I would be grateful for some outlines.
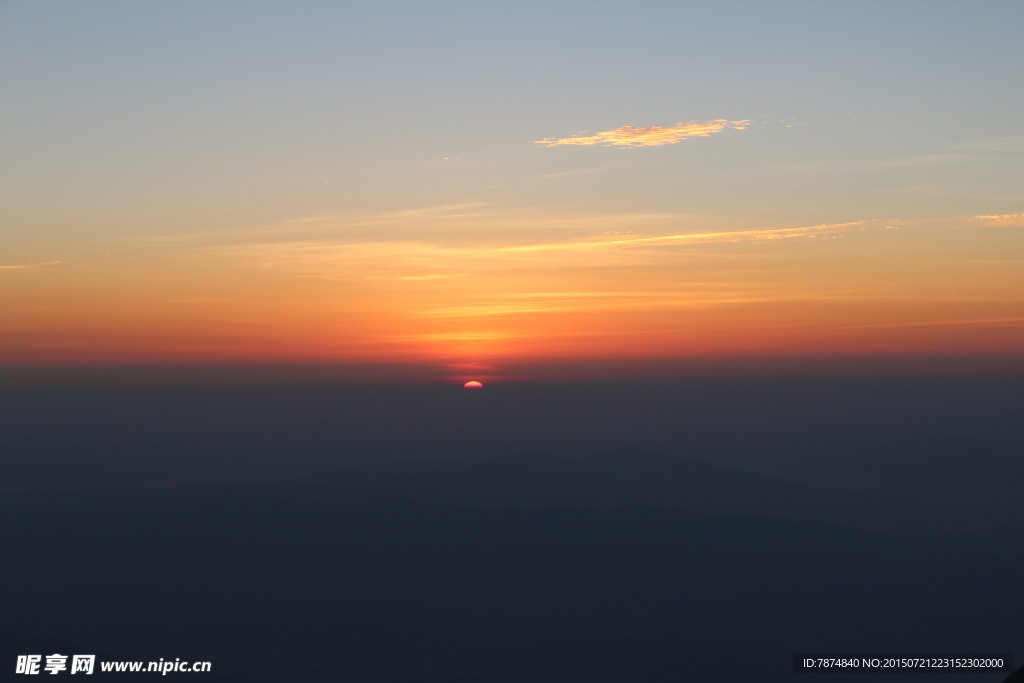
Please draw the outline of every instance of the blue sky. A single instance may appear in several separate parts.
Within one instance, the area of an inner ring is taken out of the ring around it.
[[[902,221],[919,232],[906,252],[999,254],[1019,261],[1024,207],[1024,92],[1021,88],[1023,4],[1016,2],[865,1],[689,2],[73,2],[13,0],[0,5],[2,109],[4,264],[19,270],[52,263],[82,271],[25,286],[39,302],[65,288],[95,287],[96,302],[109,300],[102,288],[135,288],[145,268],[129,262],[172,252],[174,240],[263,245],[266,252],[301,225],[337,226],[304,237],[329,250],[360,243],[505,244],[601,239],[604,234],[664,235],[874,222]],[[743,127],[656,147],[547,146],[536,141],[642,127],[714,121],[747,122]],[[165,283],[201,262],[200,248],[155,269]],[[959,228],[980,224],[975,216],[990,216],[1000,235],[979,240]],[[862,248],[898,270],[892,249],[873,243]],[[281,284],[255,283],[238,274],[254,292]],[[1019,285],[1009,274],[992,289]],[[417,268],[416,260],[402,256],[401,267]]]

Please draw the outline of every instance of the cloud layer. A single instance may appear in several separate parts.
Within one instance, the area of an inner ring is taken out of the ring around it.
[[[27,270],[56,265],[62,262],[58,260],[53,261],[29,264],[9,265],[0,265],[0,269],[7,270]]]
[[[970,218],[969,220],[976,225],[984,227],[1024,227],[1024,213],[1017,213],[1015,214],[1004,214],[978,215]]]
[[[656,126],[642,127],[626,126],[590,135],[580,135],[563,138],[549,138],[533,142],[550,147],[564,145],[638,147],[659,146],[677,143],[693,137],[707,137],[728,129],[743,130],[750,126],[751,120],[730,121],[723,118],[710,121],[695,121],[679,122],[672,126]]]

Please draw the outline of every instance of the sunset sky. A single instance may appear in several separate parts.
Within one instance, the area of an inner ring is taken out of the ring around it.
[[[1021,359],[1024,347],[1024,6],[1019,0],[645,2],[440,2],[91,1],[9,0],[0,4],[0,226],[0,365],[11,367],[140,365],[311,364],[415,367],[431,378],[500,380],[578,362],[599,374],[621,364],[734,359],[940,357]]]

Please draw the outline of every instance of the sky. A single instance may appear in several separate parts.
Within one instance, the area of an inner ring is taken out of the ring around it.
[[[909,358],[986,359],[1019,369],[1024,352],[1024,58],[1024,3],[978,0],[627,2],[409,2],[115,1],[6,0],[0,10],[0,366],[11,368],[313,364],[357,368],[364,377],[406,375],[448,381],[553,377],[574,364],[594,376],[744,360]]]

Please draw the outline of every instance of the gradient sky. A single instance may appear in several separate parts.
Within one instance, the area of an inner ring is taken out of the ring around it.
[[[0,293],[2,366],[191,363],[414,364],[451,379],[500,378],[517,364],[602,363],[733,357],[1024,356],[1024,3],[1013,1],[534,2],[7,1],[0,4]]]

